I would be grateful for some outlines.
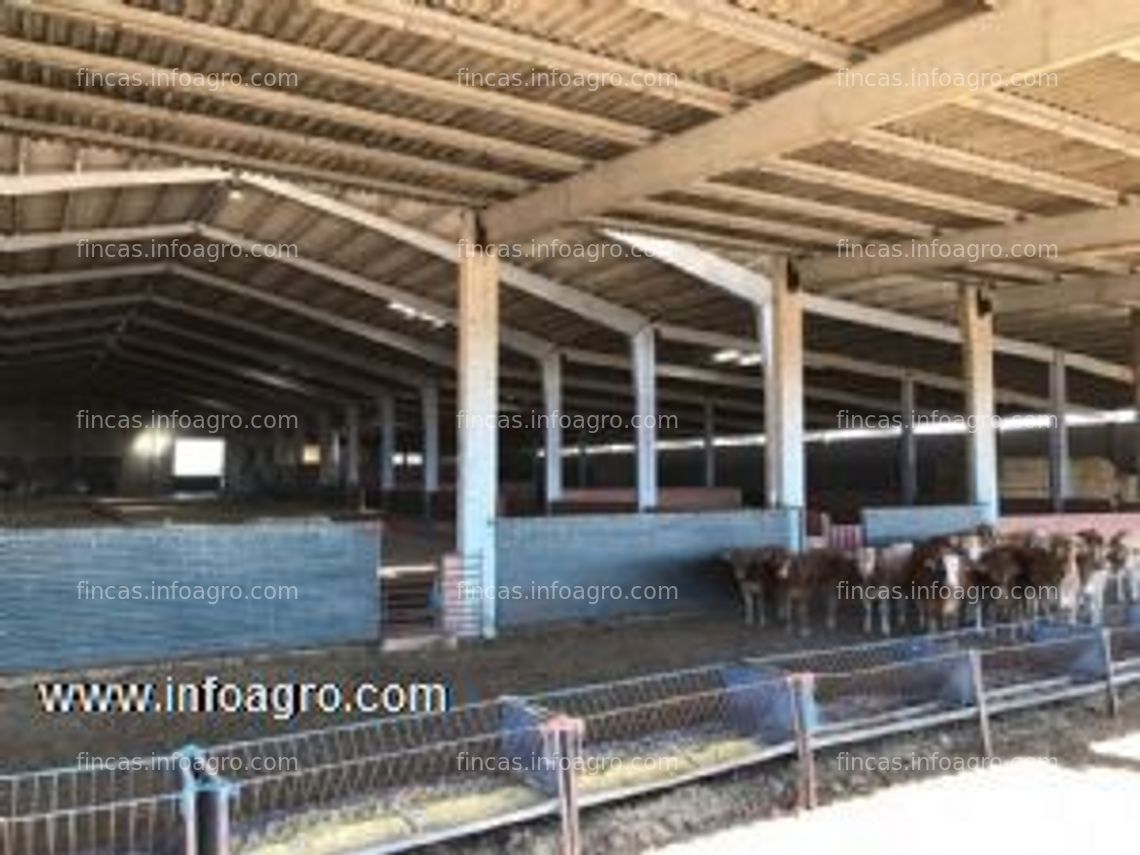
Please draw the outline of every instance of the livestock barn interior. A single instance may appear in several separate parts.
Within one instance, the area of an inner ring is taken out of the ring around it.
[[[713,813],[644,840],[606,833],[607,810],[662,790],[681,800],[711,780],[794,766],[793,800],[810,826],[827,749],[886,736],[975,723],[993,756],[990,719],[1056,702],[1102,698],[1125,736],[1140,650],[1140,4],[1111,0],[0,0],[0,855],[377,853],[412,850],[595,853],[645,851],[690,837],[687,852],[722,850],[701,836]],[[1058,583],[1056,602],[948,607],[970,584]],[[933,579],[948,595],[901,596],[895,616],[843,591]],[[564,761],[617,756],[626,766],[578,772]],[[1135,756],[1117,793],[1140,787]],[[637,769],[633,756],[674,764],[667,771]]]

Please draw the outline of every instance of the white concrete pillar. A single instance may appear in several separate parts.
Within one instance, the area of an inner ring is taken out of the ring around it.
[[[801,293],[786,262],[773,264],[771,301],[759,309],[759,321],[764,371],[766,490],[769,507],[804,508],[806,501],[804,438],[803,361],[803,313]]]
[[[902,377],[900,395],[900,406],[902,413],[902,429],[900,447],[900,483],[901,503],[906,506],[915,504],[917,497],[917,439],[914,428],[914,420],[916,404],[916,392],[914,377],[908,372]]]
[[[389,492],[395,489],[394,457],[396,450],[396,420],[395,397],[389,393],[381,396],[378,401],[379,415],[379,444],[378,451],[379,481],[380,489],[384,492]]]
[[[995,411],[993,340],[993,306],[989,292],[974,285],[961,286],[959,298],[960,326],[962,338],[964,379],[966,388],[966,414],[974,428],[967,433],[969,499],[972,503],[985,506],[990,520],[998,519],[999,493]]]
[[[1050,405],[1052,420],[1049,433],[1049,493],[1051,509],[1057,513],[1063,512],[1066,499],[1070,490],[1069,451],[1069,437],[1066,422],[1067,394],[1065,353],[1059,350],[1054,352],[1049,372],[1050,394]]]
[[[439,393],[438,384],[434,381],[430,381],[421,387],[422,423],[423,444],[422,448],[423,472],[423,489],[430,499],[439,489],[440,450],[439,445]]]
[[[1133,373],[1133,406],[1136,412],[1136,419],[1132,428],[1133,444],[1133,457],[1136,475],[1133,499],[1140,501],[1140,309],[1133,309],[1130,316],[1132,345],[1131,350]]]
[[[714,488],[716,483],[715,432],[715,410],[711,401],[705,401],[704,406],[703,455],[704,467],[704,483],[707,488]]]
[[[360,459],[360,410],[357,404],[349,404],[345,410],[346,436],[345,463],[345,474],[344,481],[346,486],[351,489],[358,488],[361,482]]]
[[[650,325],[631,337],[635,405],[634,410],[638,422],[635,428],[635,463],[637,506],[639,511],[645,511],[655,508],[658,503],[657,452],[657,435],[655,331]]]
[[[498,490],[499,259],[495,252],[486,252],[476,242],[477,232],[473,217],[469,216],[464,238],[459,245],[457,439],[458,452],[457,539],[459,553],[465,561],[480,563],[483,590],[494,591],[496,584],[496,557],[495,536]],[[494,596],[480,597],[483,635],[489,637],[496,633],[496,602]]]
[[[563,435],[561,422],[562,388],[562,356],[557,352],[552,352],[543,357],[541,365],[545,424],[544,430],[545,490],[546,503],[548,507],[563,497],[563,461],[562,457]]]
[[[577,485],[579,489],[585,488],[588,484],[588,465],[587,446],[584,434],[580,434],[577,443],[577,456],[578,476]]]

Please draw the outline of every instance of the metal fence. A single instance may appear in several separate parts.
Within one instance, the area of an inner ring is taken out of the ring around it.
[[[1140,621],[1107,629],[1037,621],[730,662],[523,697],[510,697],[440,713],[385,719],[181,752],[195,761],[191,771],[145,768],[130,772],[61,770],[0,778],[0,854],[134,855],[139,853],[215,855],[292,852],[389,853],[542,817],[561,817],[563,852],[579,851],[579,810],[782,757],[797,759],[800,805],[814,805],[815,750],[969,719],[978,720],[985,752],[990,751],[989,715],[1079,696],[1102,694],[1115,712],[1123,685],[1140,680]]]
[[[551,795],[542,788],[545,715],[519,699],[507,698],[435,714],[400,717],[212,747],[202,752],[203,764],[217,789],[229,792],[228,832],[232,853],[255,852],[264,847],[286,842],[292,851],[322,851],[323,841],[334,833],[363,836],[373,845],[402,840],[423,840],[465,817],[472,821],[488,821],[538,807],[549,813]]]
[[[153,853],[157,855],[196,855],[195,788],[187,758],[180,754],[162,758],[138,759],[123,764],[95,759],[84,768],[66,768],[0,777],[0,855],[116,855],[120,853]]]

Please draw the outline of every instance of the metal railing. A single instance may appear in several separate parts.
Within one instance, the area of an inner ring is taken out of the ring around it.
[[[154,853],[158,855],[196,855],[195,787],[188,758],[180,754],[167,757],[104,762],[95,759],[86,767],[54,769],[0,777],[0,855],[87,855],[91,853]]]
[[[180,752],[194,761],[189,771],[144,768],[128,773],[64,769],[0,778],[0,855],[130,855],[141,852],[199,855],[250,855],[263,851],[394,852],[546,816],[560,816],[563,853],[580,851],[580,810],[783,757],[798,761],[800,806],[815,805],[815,751],[970,719],[979,721],[982,751],[990,752],[990,716],[1074,697],[1103,693],[1108,710],[1116,712],[1122,686],[1140,680],[1140,622],[1107,629],[1039,621],[736,661],[483,703],[439,713],[397,717]]]

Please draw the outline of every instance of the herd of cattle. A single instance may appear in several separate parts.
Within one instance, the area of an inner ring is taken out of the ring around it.
[[[816,543],[799,553],[779,547],[728,550],[722,558],[730,565],[744,603],[745,622],[764,626],[770,606],[774,605],[789,631],[808,633],[822,610],[824,625],[835,630],[840,605],[846,601],[861,602],[864,632],[872,633],[877,622],[883,636],[915,625],[919,631],[947,630],[969,623],[1000,622],[1043,616],[1074,622],[1082,620],[1100,624],[1109,594],[1119,603],[1140,603],[1140,534],[1120,532],[1107,537],[1094,529],[1074,535],[1047,535],[1036,532],[1001,535],[988,525],[969,532],[917,542],[900,542],[883,546],[837,549]]]

